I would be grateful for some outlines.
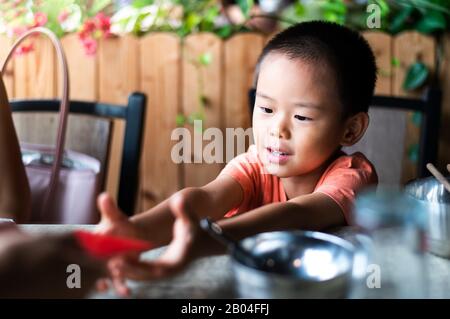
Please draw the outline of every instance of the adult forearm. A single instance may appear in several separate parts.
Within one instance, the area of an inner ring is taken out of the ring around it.
[[[7,105],[0,104],[0,148],[2,151],[0,158],[0,217],[7,217],[15,219],[16,222],[21,223],[28,221],[31,205],[31,196],[28,181],[22,161],[20,149],[17,137],[12,122],[11,114]],[[2,93],[2,88],[0,85],[0,96]]]

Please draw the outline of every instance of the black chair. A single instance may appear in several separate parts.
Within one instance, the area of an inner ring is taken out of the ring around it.
[[[146,98],[144,94],[135,92],[129,96],[127,105],[117,105],[93,102],[75,101],[70,101],[70,114],[78,114],[89,115],[97,117],[125,120],[126,124],[122,157],[119,188],[117,196],[118,200],[118,205],[127,215],[131,216],[134,212],[135,204],[138,188],[138,180],[139,164],[141,152],[141,143],[142,139],[145,114]],[[60,100],[14,100],[9,103],[13,112],[59,112],[60,104]]]
[[[433,87],[428,87],[425,91],[421,99],[417,99],[386,96],[374,96],[371,104],[370,111],[375,108],[393,109],[407,111],[416,111],[422,113],[422,118],[420,131],[419,150],[417,165],[417,173],[419,178],[431,175],[426,167],[427,162],[436,164],[438,152],[439,131],[441,111],[441,101],[442,95],[440,89]],[[250,113],[252,115],[254,106],[256,90],[252,87],[248,93]]]

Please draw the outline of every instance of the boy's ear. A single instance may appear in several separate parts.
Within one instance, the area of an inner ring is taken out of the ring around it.
[[[360,112],[350,117],[346,120],[344,133],[341,140],[341,146],[350,146],[355,144],[361,139],[365,132],[369,124],[369,117],[367,112]]]

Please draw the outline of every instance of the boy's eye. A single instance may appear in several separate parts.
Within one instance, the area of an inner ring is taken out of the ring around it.
[[[271,113],[273,112],[272,109],[265,107],[259,107],[262,112],[265,113]]]
[[[297,115],[293,116],[300,121],[310,121],[313,119],[303,116]]]

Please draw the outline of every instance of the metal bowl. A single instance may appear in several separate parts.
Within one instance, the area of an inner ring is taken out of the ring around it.
[[[249,266],[235,254],[231,253],[232,266],[238,294],[242,298],[345,298],[351,289],[354,251],[354,245],[338,237],[324,233],[307,231],[282,231],[265,233],[246,238],[241,241],[242,246],[251,252],[257,258],[263,258],[266,266],[258,269]]]
[[[425,211],[427,220],[426,222],[427,226],[428,250],[432,253],[441,257],[450,258],[450,193],[446,191],[443,185],[433,177],[414,180],[406,185],[405,191],[418,201]],[[445,178],[450,181],[450,177]]]

